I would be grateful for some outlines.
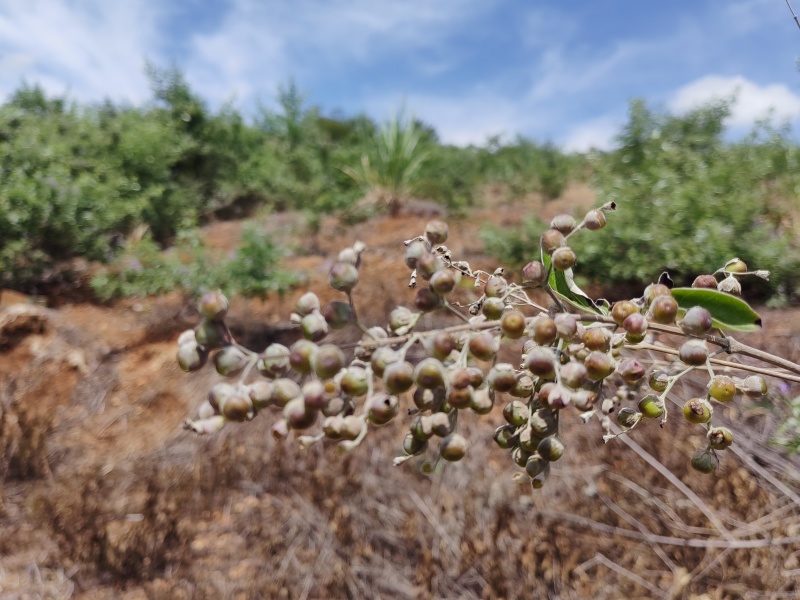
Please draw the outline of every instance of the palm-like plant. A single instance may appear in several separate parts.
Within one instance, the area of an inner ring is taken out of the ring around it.
[[[371,200],[377,203],[385,204],[391,214],[395,215],[412,190],[412,186],[421,166],[429,158],[429,149],[425,147],[425,132],[417,120],[404,118],[402,112],[383,124],[379,131],[372,136],[370,152],[362,154],[360,162],[357,166],[345,166],[341,169],[354,180]]]

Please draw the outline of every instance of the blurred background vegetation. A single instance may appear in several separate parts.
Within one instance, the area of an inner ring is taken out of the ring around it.
[[[800,290],[798,145],[788,130],[763,122],[744,138],[732,142],[724,127],[730,104],[722,101],[679,116],[656,111],[636,100],[612,151],[570,155],[547,141],[489,139],[484,146],[459,147],[442,144],[433,128],[403,113],[383,124],[364,116],[323,115],[307,102],[292,81],[278,91],[277,109],[262,108],[249,120],[229,105],[214,112],[189,87],[179,70],[149,67],[152,99],[140,108],[115,104],[80,105],[64,97],[48,97],[40,87],[24,85],[0,108],[0,286],[36,294],[69,260],[80,258],[105,264],[96,274],[92,284],[99,299],[183,289],[191,295],[212,286],[249,296],[286,289],[293,277],[277,268],[282,250],[253,228],[234,257],[211,257],[195,229],[211,220],[234,219],[286,210],[306,211],[318,225],[321,214],[334,214],[351,219],[367,218],[377,210],[397,211],[409,199],[433,201],[458,214],[478,204],[487,185],[497,187],[511,202],[537,192],[545,202],[559,197],[571,182],[590,182],[601,202],[616,200],[620,209],[613,217],[613,226],[590,236],[576,236],[580,275],[590,274],[605,291],[654,280],[663,269],[684,284],[696,273],[713,271],[734,255],[774,276],[757,291],[777,305],[795,300]],[[520,266],[536,256],[537,238],[546,225],[531,214],[520,228],[497,230],[486,226],[483,237],[489,251],[510,266]]]

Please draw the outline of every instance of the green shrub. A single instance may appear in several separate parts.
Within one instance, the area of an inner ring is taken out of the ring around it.
[[[131,243],[130,247],[93,278],[91,284],[98,297],[104,301],[119,297],[140,297],[157,295],[179,290],[188,297],[196,299],[206,291],[217,289],[247,297],[264,297],[272,292],[283,293],[297,281],[297,277],[277,267],[281,254],[271,240],[252,224],[244,229],[240,247],[231,258],[216,255],[204,246],[197,230],[191,229],[180,232],[176,244],[166,253],[148,236]]]

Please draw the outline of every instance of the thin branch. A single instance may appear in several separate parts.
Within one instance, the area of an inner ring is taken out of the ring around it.
[[[787,7],[788,7],[796,24],[797,24],[798,28],[800,28],[800,20],[790,4],[789,0],[786,0]]]
[[[535,514],[546,518],[564,522],[570,522],[584,527],[588,527],[605,534],[614,535],[645,542],[684,547],[699,548],[710,548],[751,549],[800,544],[800,535],[775,538],[752,539],[748,540],[726,539],[701,539],[693,538],[689,539],[653,534],[645,534],[629,529],[609,525],[575,514],[552,510],[537,510]]]

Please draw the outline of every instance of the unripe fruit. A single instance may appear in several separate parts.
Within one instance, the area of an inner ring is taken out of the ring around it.
[[[669,383],[669,377],[668,373],[662,370],[656,370],[651,373],[649,377],[648,384],[650,388],[659,393],[665,391]]]
[[[575,252],[570,248],[565,246],[555,250],[552,255],[552,265],[554,269],[562,271],[570,269],[575,266],[577,259]]]
[[[518,339],[524,335],[525,329],[525,316],[520,310],[513,310],[505,311],[501,318],[501,328],[504,336],[510,339]]]
[[[427,449],[427,442],[418,440],[410,433],[404,437],[403,444],[403,450],[406,455],[413,456],[421,453]]]
[[[205,319],[212,320],[220,320],[225,318],[229,308],[229,303],[227,299],[220,290],[205,293],[201,298],[198,304],[198,309],[200,313]]]
[[[546,404],[549,408],[558,410],[559,409],[563,409],[571,403],[571,392],[565,385],[556,385],[548,392],[546,399]]]
[[[497,428],[494,433],[493,438],[496,444],[503,449],[508,449],[515,446],[515,440],[514,435],[516,428],[510,425],[504,425]]]
[[[527,459],[525,466],[526,473],[532,480],[538,476],[545,470],[547,463],[541,456],[533,455]]]
[[[623,322],[623,327],[626,332],[626,339],[632,343],[638,343],[643,339],[649,324],[647,318],[643,315],[637,312],[627,316]]]
[[[628,385],[634,385],[643,379],[646,371],[644,366],[637,360],[632,358],[626,358],[619,362],[617,368],[617,372]]]
[[[438,412],[433,414],[429,417],[433,434],[439,437],[444,437],[452,432],[452,424],[447,413],[443,412]]]
[[[283,410],[283,416],[290,428],[295,429],[305,429],[313,425],[317,418],[317,411],[307,406],[302,397],[291,400],[287,403]]]
[[[318,296],[314,293],[309,291],[300,296],[296,301],[295,310],[300,316],[304,316],[320,310],[321,305]]]
[[[500,345],[493,335],[487,332],[479,332],[471,336],[469,340],[469,352],[476,358],[480,360],[491,360],[498,350]]]
[[[440,446],[440,454],[443,459],[449,462],[455,462],[460,460],[465,456],[467,449],[467,440],[459,434],[453,433],[442,439]]]
[[[383,377],[384,383],[388,392],[392,394],[400,394],[410,389],[414,382],[414,368],[408,361],[397,361],[386,366],[384,370]]]
[[[573,360],[560,367],[560,377],[563,384],[575,390],[581,388],[586,382],[588,378],[588,373],[584,364]]]
[[[582,341],[586,348],[593,351],[607,352],[610,350],[611,338],[612,336],[610,331],[605,327],[593,327],[586,329],[582,337]]]
[[[663,284],[656,283],[648,285],[645,289],[644,294],[645,303],[649,307],[656,297],[666,295],[671,296],[670,288]]]
[[[273,383],[273,400],[278,406],[285,407],[288,402],[302,396],[302,392],[300,386],[293,380],[286,378],[278,378]]]
[[[417,262],[420,257],[428,252],[428,250],[424,242],[420,240],[416,240],[407,247],[405,252],[404,259],[407,266],[411,269],[415,269],[417,265]]]
[[[220,409],[221,414],[228,420],[233,421],[245,421],[253,418],[254,414],[252,401],[243,394],[238,393],[238,392],[225,398],[222,403]]]
[[[535,383],[533,377],[525,373],[517,373],[515,385],[509,392],[512,396],[519,398],[530,398],[533,393]]]
[[[248,389],[248,394],[256,410],[260,410],[269,406],[272,404],[273,386],[271,382],[263,380],[249,384]]]
[[[333,329],[341,329],[355,321],[355,315],[352,307],[347,302],[337,301],[331,301],[323,307],[321,313],[328,326]]]
[[[570,215],[564,214],[560,214],[551,219],[550,228],[558,231],[565,235],[567,235],[573,231],[577,225],[575,218]]]
[[[584,412],[592,410],[594,408],[597,398],[597,393],[592,390],[581,389],[572,393],[572,404],[577,409]]]
[[[383,377],[385,368],[387,365],[397,361],[398,359],[398,355],[396,351],[386,346],[377,349],[373,354],[370,363],[374,374],[379,377]]]
[[[633,409],[628,407],[624,407],[619,410],[616,417],[617,423],[625,429],[629,429],[635,426],[641,418],[641,413],[640,413]]]
[[[498,275],[491,275],[487,281],[484,288],[484,292],[488,298],[504,296],[507,291],[508,285],[506,279]]]
[[[236,388],[230,384],[221,382],[214,385],[210,390],[207,397],[208,401],[216,412],[221,412],[221,406],[227,398],[237,393]]]
[[[456,283],[456,279],[453,273],[449,270],[442,269],[435,272],[430,279],[430,287],[437,295],[442,296],[449,294],[455,287]]]
[[[424,287],[419,289],[418,289],[414,299],[414,307],[418,310],[424,313],[430,312],[438,308],[441,304],[441,298],[428,287]]]
[[[422,411],[432,410],[436,399],[434,390],[418,387],[414,391],[413,396],[413,400],[418,409]]]
[[[469,386],[464,388],[451,388],[447,396],[447,403],[452,407],[458,409],[470,408],[474,398],[474,391],[472,387]]]
[[[306,407],[315,410],[320,410],[327,405],[327,401],[324,384],[318,380],[309,380],[303,384],[301,389],[302,397]]]
[[[264,351],[256,366],[259,372],[262,376],[270,378],[279,377],[287,373],[290,367],[290,350],[285,345],[274,343],[268,346]],[[316,349],[316,345],[311,345]]]
[[[531,457],[531,453],[525,451],[519,447],[515,447],[511,453],[511,457],[514,462],[521,468],[525,468],[527,461]]]
[[[427,281],[431,279],[434,273],[444,268],[444,263],[435,253],[428,252],[421,255],[417,261],[416,271],[418,276]]]
[[[708,310],[699,306],[695,306],[688,309],[680,323],[681,329],[689,335],[696,336],[701,336],[708,332],[712,326],[712,316]]]
[[[345,357],[343,352],[338,346],[331,344],[326,344],[319,347],[312,358],[312,367],[317,376],[324,380],[332,377],[338,373],[343,367],[345,363]]]
[[[230,341],[230,336],[224,324],[220,321],[212,321],[204,319],[198,326],[195,332],[195,336],[197,343],[209,350],[221,347]]]
[[[290,432],[288,425],[284,418],[274,422],[270,428],[270,432],[273,438],[277,440],[281,440],[287,438]]]
[[[740,388],[748,397],[757,398],[764,396],[768,391],[768,387],[765,379],[759,375],[751,375],[744,379],[740,386]]]
[[[477,414],[484,415],[490,413],[494,405],[492,397],[487,389],[481,389],[473,391],[473,388],[465,388],[471,392],[471,400],[469,406],[470,409]]]
[[[482,370],[475,366],[467,367],[466,369],[470,376],[470,385],[476,389],[482,386],[484,382],[484,374]]]
[[[189,329],[182,332],[178,337],[177,344],[179,347],[185,344],[192,343],[197,343],[195,332],[193,329]]]
[[[366,426],[366,424],[361,418],[354,415],[350,415],[343,418],[341,433],[342,438],[346,440],[352,441],[358,438],[364,430]]]
[[[332,266],[329,272],[329,282],[332,288],[347,293],[351,292],[358,282],[359,277],[357,268],[352,264],[344,262],[335,262]]]
[[[732,273],[743,273],[747,272],[748,268],[746,264],[742,260],[737,258],[727,262],[724,268],[725,272]]]
[[[214,360],[216,370],[221,375],[227,377],[233,377],[240,373],[248,363],[248,358],[246,354],[236,346],[229,345],[223,348],[215,355]]]
[[[328,324],[326,320],[320,312],[314,312],[304,316],[301,321],[301,330],[305,339],[317,342],[323,339],[328,334]]]
[[[699,366],[706,363],[708,356],[708,350],[705,341],[693,339],[683,343],[679,349],[679,357],[682,362],[691,366]]]
[[[177,360],[181,369],[186,372],[193,372],[198,370],[206,364],[208,356],[208,350],[193,341],[180,345],[177,354]]]
[[[717,375],[710,380],[708,386],[708,394],[715,400],[722,402],[727,402],[733,399],[736,393],[736,386],[733,379],[724,375]]]
[[[706,423],[711,419],[712,411],[708,402],[700,398],[695,398],[686,402],[683,408],[684,417],[690,422],[696,424]]]
[[[557,339],[558,331],[554,320],[546,316],[540,316],[532,323],[532,335],[537,344],[543,346],[551,344]]]
[[[289,354],[289,363],[292,369],[300,373],[306,374],[312,371],[312,365],[315,354],[318,350],[318,346],[314,343],[308,340],[303,339],[297,341],[291,346]]]
[[[365,369],[361,367],[351,366],[346,370],[339,383],[342,392],[352,397],[360,397],[367,393],[368,389],[368,377]]]
[[[557,416],[558,412],[550,409],[539,409],[533,413],[529,420],[529,423],[535,435],[541,438],[553,435],[556,431],[558,427]]]
[[[621,326],[626,318],[631,314],[638,313],[640,308],[633,302],[629,300],[622,300],[614,303],[611,310],[611,315],[617,325]]]
[[[565,448],[563,442],[555,436],[551,436],[543,439],[538,443],[537,450],[538,454],[545,460],[551,462],[559,460],[562,456]]]
[[[327,417],[342,415],[348,407],[352,406],[350,403],[345,401],[341,396],[331,396],[326,399],[325,405],[321,410],[322,414]]]
[[[555,229],[549,229],[542,234],[540,239],[541,249],[545,254],[552,255],[556,249],[566,246],[566,239],[562,233]]]
[[[445,373],[443,365],[439,360],[430,357],[424,359],[418,363],[414,371],[414,380],[417,385],[424,388],[432,389],[444,386],[445,378]]]
[[[368,417],[371,423],[375,425],[385,425],[395,417],[399,412],[399,404],[396,396],[383,393],[379,393],[368,400]]]
[[[710,447],[715,450],[723,450],[729,448],[733,442],[733,434],[728,428],[722,427],[713,427],[708,431],[707,436]]]
[[[448,224],[439,220],[432,220],[427,223],[425,229],[425,237],[432,246],[436,246],[445,243],[448,237]]]
[[[343,418],[338,416],[327,416],[323,423],[323,432],[326,437],[333,440],[341,439],[343,422]]]
[[[426,441],[432,437],[433,433],[431,419],[429,416],[416,415],[412,420],[409,428],[411,435],[420,441]]]
[[[561,339],[568,341],[572,339],[576,335],[578,326],[577,318],[573,315],[568,313],[560,313],[555,316],[553,320],[556,326],[557,336]]]
[[[715,276],[710,274],[704,274],[696,277],[692,284],[693,288],[717,289],[717,281]]]
[[[524,361],[525,368],[535,375],[545,379],[552,379],[555,375],[555,361],[553,353],[549,348],[535,347],[526,354]]]
[[[530,412],[526,404],[518,400],[513,400],[506,405],[503,410],[503,416],[510,425],[518,427],[527,422],[530,415]]]
[[[415,313],[404,307],[397,307],[390,312],[389,319],[389,327],[392,332],[398,335],[403,335],[409,331],[416,323],[419,317],[419,313]]]
[[[678,303],[673,296],[664,295],[656,297],[650,306],[649,313],[653,321],[660,324],[672,324],[675,320],[678,310]]]
[[[542,286],[546,282],[547,276],[547,271],[544,266],[540,261],[532,261],[523,266],[522,275],[522,280],[524,284],[534,288]]]
[[[502,299],[495,297],[489,297],[485,299],[481,308],[483,315],[489,320],[497,320],[502,317],[505,307],[505,303]]]
[[[596,351],[592,351],[587,357],[584,362],[590,380],[597,381],[606,378],[613,372],[616,366],[615,361],[610,355],[604,352]]]
[[[535,452],[538,445],[542,438],[538,436],[530,426],[525,426],[519,434],[517,445],[525,451],[531,453]]]
[[[662,417],[666,411],[663,403],[658,396],[650,394],[641,399],[638,404],[638,409],[644,417],[653,419]]]
[[[695,453],[691,460],[691,467],[702,473],[709,474],[715,471],[718,467],[719,461],[716,455],[712,450],[706,449],[701,449]]]
[[[502,393],[509,392],[516,385],[516,375],[512,366],[507,363],[499,363],[492,367],[487,376],[487,381],[490,389]]]
[[[594,231],[594,230],[598,230],[604,227],[606,223],[606,219],[605,215],[602,211],[598,210],[592,210],[587,213],[584,219],[584,224],[586,229]]]

